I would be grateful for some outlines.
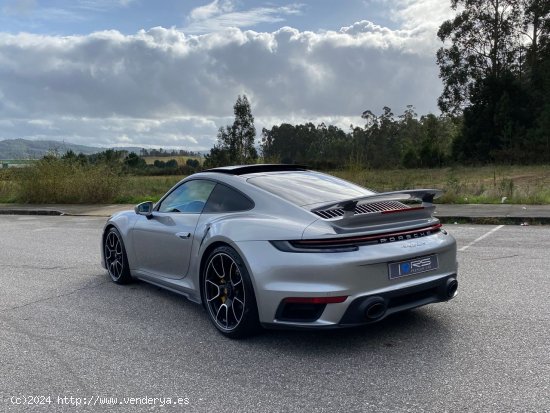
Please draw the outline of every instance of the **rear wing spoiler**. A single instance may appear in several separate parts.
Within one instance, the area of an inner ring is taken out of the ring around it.
[[[407,190],[379,193],[363,197],[328,203],[318,206],[311,210],[312,212],[333,209],[344,209],[344,217],[348,217],[353,216],[356,206],[359,205],[387,201],[405,201],[416,200],[421,201],[423,207],[432,207],[434,199],[440,196],[443,192],[442,190],[434,189],[418,189],[414,190]]]

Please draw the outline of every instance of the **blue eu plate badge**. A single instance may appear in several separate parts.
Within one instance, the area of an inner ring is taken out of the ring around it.
[[[389,274],[389,278],[392,279],[408,276],[412,275],[437,269],[438,267],[438,258],[437,254],[435,254],[430,256],[420,257],[404,261],[392,263],[388,263]]]

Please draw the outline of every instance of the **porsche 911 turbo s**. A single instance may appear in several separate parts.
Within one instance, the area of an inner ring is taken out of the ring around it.
[[[433,215],[435,207],[433,201],[441,192],[431,188],[378,193],[336,177],[295,165],[247,165],[215,168],[189,176],[174,186],[156,204],[144,201],[133,210],[114,214],[106,223],[101,241],[102,263],[113,282],[124,284],[136,278],[178,293],[204,306],[213,325],[226,336],[236,338],[252,334],[262,327],[307,328],[329,328],[355,326],[379,321],[391,314],[432,303],[448,301],[457,294],[456,242]]]

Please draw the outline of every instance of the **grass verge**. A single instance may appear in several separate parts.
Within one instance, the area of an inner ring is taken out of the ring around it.
[[[550,204],[550,165],[538,165],[536,166],[496,166],[443,168],[439,169],[375,170],[349,169],[341,171],[332,171],[333,174],[379,192],[415,188],[436,188],[445,190],[444,195],[436,201],[440,203],[457,204],[492,204],[504,202],[515,204]]]
[[[414,188],[442,188],[446,193],[437,202],[442,203],[456,204],[467,203],[501,203],[505,197],[504,203],[531,204],[550,204],[550,165],[540,166],[505,166],[461,167],[436,169],[388,170],[367,170],[356,168],[329,172],[335,175],[380,192]],[[122,176],[106,165],[85,166],[54,160],[42,160],[29,167],[0,170],[0,202],[45,203],[125,203],[135,204],[147,200],[157,200],[184,176]]]

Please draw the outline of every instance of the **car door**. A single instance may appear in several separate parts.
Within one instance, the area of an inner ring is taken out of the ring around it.
[[[184,182],[173,190],[162,199],[156,207],[151,217],[139,216],[137,221],[132,231],[132,238],[138,270],[149,274],[166,278],[179,279],[186,276],[189,266],[189,261],[197,223],[205,204],[216,183],[209,180],[196,179]]]

